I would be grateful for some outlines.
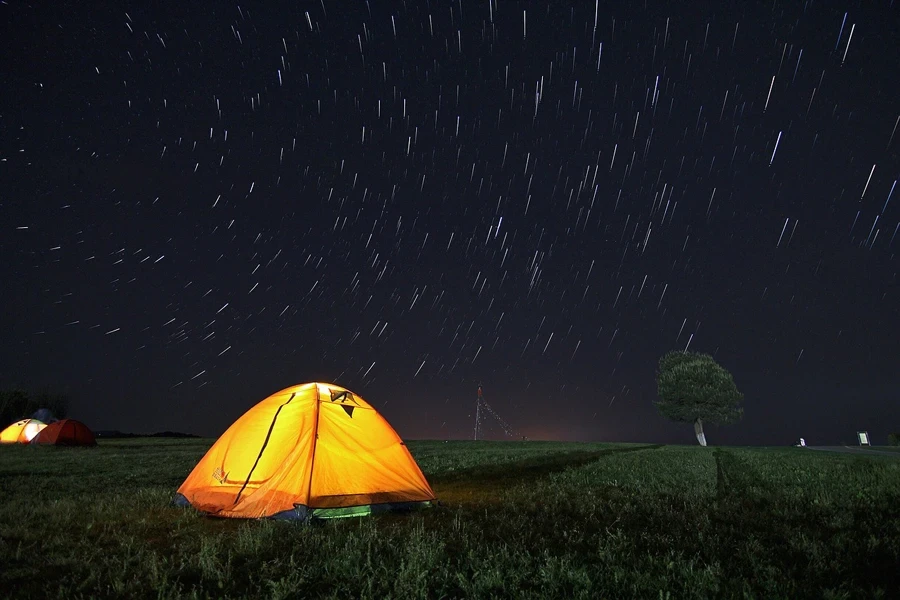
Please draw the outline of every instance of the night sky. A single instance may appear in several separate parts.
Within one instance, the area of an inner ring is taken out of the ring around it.
[[[125,3],[110,11],[82,3],[0,1],[0,385],[65,392],[73,399],[70,414],[95,428],[142,432],[173,430],[216,436],[249,407],[282,387],[313,380],[336,382],[367,398],[405,438],[471,438],[477,386],[517,436],[565,440],[694,442],[692,426],[668,423],[655,412],[655,369],[663,352],[686,349],[710,353],[732,373],[746,400],[744,421],[706,433],[712,444],[855,443],[855,431],[868,429],[876,444],[900,426],[900,287],[898,283],[900,142],[900,5],[886,0],[847,2],[556,3],[396,1],[389,2]],[[504,429],[489,418],[485,433],[503,440]]]

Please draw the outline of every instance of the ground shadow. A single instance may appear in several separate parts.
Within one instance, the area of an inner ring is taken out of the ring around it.
[[[474,495],[485,499],[516,485],[544,478],[552,474],[589,464],[607,456],[662,448],[664,445],[646,445],[637,447],[615,448],[592,451],[578,451],[538,456],[515,462],[477,466],[469,469],[429,476],[429,480],[439,500],[446,502],[453,502],[463,498],[469,499]]]

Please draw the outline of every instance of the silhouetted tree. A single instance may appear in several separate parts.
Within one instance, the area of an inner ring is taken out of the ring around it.
[[[29,397],[26,391],[19,388],[9,388],[0,390],[0,428],[4,428],[11,423],[26,416],[28,408]]]
[[[32,396],[34,409],[33,408],[32,413],[40,409],[47,409],[57,419],[65,418],[68,414],[70,404],[70,400],[68,396],[64,394],[51,392],[49,389],[43,389]]]
[[[720,424],[737,422],[743,416],[743,410],[740,406],[744,396],[738,390],[730,373],[720,365],[709,355],[689,352],[668,352],[660,360],[657,378],[659,400],[654,403],[663,416],[676,422],[693,422],[698,442],[703,446],[707,446],[703,426],[704,421]]]
[[[69,397],[63,394],[53,393],[48,390],[44,390],[35,394],[31,394],[20,388],[9,388],[0,390],[0,429],[19,419],[29,418],[40,409],[48,409],[56,419],[67,416],[69,407]]]

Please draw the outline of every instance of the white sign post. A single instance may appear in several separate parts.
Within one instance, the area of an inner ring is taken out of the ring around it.
[[[871,446],[869,439],[868,433],[861,431],[857,433],[860,446]]]

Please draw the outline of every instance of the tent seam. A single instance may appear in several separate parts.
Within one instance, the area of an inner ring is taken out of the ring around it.
[[[316,400],[316,412],[312,452],[310,460],[309,479],[307,493],[306,504],[308,507],[311,502],[311,490],[315,464],[315,457],[318,440],[318,435],[319,419],[321,407],[321,402],[318,383],[316,386],[315,384]]]

